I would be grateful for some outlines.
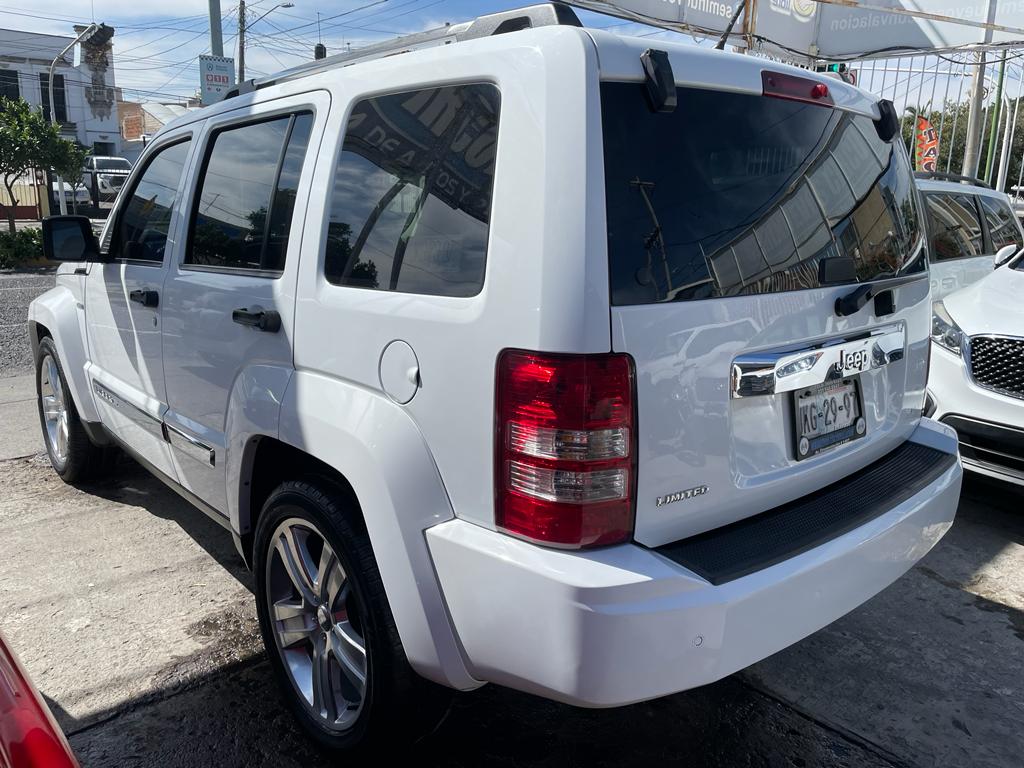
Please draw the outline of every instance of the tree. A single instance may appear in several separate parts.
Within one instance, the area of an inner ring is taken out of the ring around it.
[[[14,192],[14,183],[32,169],[36,167],[49,167],[52,159],[59,150],[61,143],[69,143],[60,138],[59,129],[44,119],[41,110],[33,110],[24,99],[12,100],[0,97],[0,176],[9,195],[10,205],[5,206],[10,231],[15,232],[15,208],[18,202]]]
[[[926,117],[936,129],[942,128],[938,160],[938,170],[945,172],[948,166],[951,173],[957,174],[961,173],[965,151],[969,106],[968,102],[947,101],[943,108],[907,107],[903,123],[903,138],[913,161],[914,157],[915,113]],[[1024,108],[1017,109],[1016,100],[1011,99],[1008,106],[1011,119],[1015,112],[1017,118],[1011,148],[1006,190],[1017,184],[1024,158]],[[990,149],[990,116],[986,115],[982,136],[982,145],[980,154],[979,175],[984,175]],[[1007,105],[1004,106],[995,147],[993,178],[994,182],[1001,155]]]
[[[50,165],[63,180],[69,184],[75,193],[83,184],[83,173],[85,161],[91,150],[75,141],[71,141],[58,138],[55,144],[51,147],[50,156]],[[73,211],[77,214],[77,195],[73,193],[72,200]],[[63,189],[59,192],[63,195]]]

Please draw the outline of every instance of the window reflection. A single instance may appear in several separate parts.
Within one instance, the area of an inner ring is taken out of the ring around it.
[[[471,296],[480,291],[483,281],[493,182],[499,102],[498,89],[488,85],[469,85],[430,89],[363,100],[353,108],[336,170],[325,259],[325,275],[331,283],[358,287],[447,296]]]
[[[285,253],[298,181],[312,123],[312,114],[305,113],[222,130],[214,136],[201,180],[201,187],[195,210],[192,235],[185,263],[210,267],[280,271],[284,268]]]
[[[177,195],[190,145],[190,140],[184,140],[158,151],[148,163],[125,206],[119,222],[119,241],[114,247],[118,250],[116,257],[145,261],[162,262],[170,226],[172,209]]]
[[[994,253],[1008,245],[1022,246],[1020,231],[1013,212],[1006,202],[986,196],[978,196],[987,220]]]
[[[912,175],[906,153],[880,140],[869,118],[818,106],[764,97],[680,88],[680,107],[672,114],[652,114],[646,107],[641,86],[608,82],[602,86],[610,262],[613,303],[632,304],[804,289],[824,284],[824,259],[849,260],[859,282],[925,269],[925,259]]]
[[[933,258],[937,261],[959,258],[979,256],[983,253],[982,229],[974,196],[963,194],[929,193],[926,198],[931,234]]]

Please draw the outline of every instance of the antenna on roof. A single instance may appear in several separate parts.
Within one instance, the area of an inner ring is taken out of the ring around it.
[[[723,50],[732,31],[740,16],[747,4],[743,2],[738,2],[737,7],[729,23],[715,47],[716,50]]]

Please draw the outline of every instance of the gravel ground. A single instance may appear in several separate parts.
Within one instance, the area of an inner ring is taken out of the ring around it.
[[[27,333],[27,315],[29,302],[55,285],[55,277],[52,271],[0,273],[0,378],[31,372],[33,368],[30,345]]]

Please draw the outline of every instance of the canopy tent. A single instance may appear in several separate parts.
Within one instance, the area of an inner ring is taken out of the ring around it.
[[[734,46],[755,48],[791,57],[824,60],[889,56],[926,51],[948,51],[971,46],[1002,47],[1024,47],[1024,0],[823,0],[584,0],[567,0],[574,6],[671,29],[709,36],[721,36],[738,10],[737,2],[745,6],[729,38]]]

